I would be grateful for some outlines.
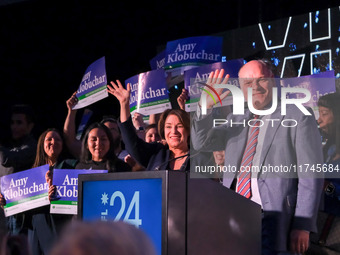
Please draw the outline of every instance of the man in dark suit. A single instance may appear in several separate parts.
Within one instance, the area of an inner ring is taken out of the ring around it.
[[[208,93],[202,92],[200,104],[206,103],[207,113],[203,114],[202,108],[199,107],[193,122],[191,133],[194,149],[204,151],[225,150],[225,166],[236,166],[237,171],[225,172],[223,176],[223,185],[234,190],[241,195],[261,205],[263,211],[262,226],[262,254],[272,254],[303,253],[308,249],[309,241],[309,233],[316,230],[316,219],[322,187],[322,175],[315,176],[312,169],[323,162],[320,136],[315,119],[312,113],[308,115],[295,105],[287,105],[286,115],[281,115],[281,108],[280,104],[269,114],[255,116],[247,108],[244,115],[229,115],[225,124],[213,128],[213,119],[210,113],[214,103]],[[264,60],[253,60],[244,65],[239,72],[239,78],[240,86],[246,100],[251,102],[255,110],[271,110],[273,105],[273,89],[275,85],[274,75],[270,67]],[[207,84],[216,88],[216,92],[223,98],[231,92],[223,92],[216,84],[227,84],[228,76],[222,81],[224,74],[218,70],[210,75]],[[251,100],[247,100],[248,88],[252,88]],[[201,100],[205,97],[205,102]]]

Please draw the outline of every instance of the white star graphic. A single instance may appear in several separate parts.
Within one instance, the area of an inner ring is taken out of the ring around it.
[[[108,193],[107,195],[105,191],[103,195],[102,193],[101,201],[102,199],[102,204],[106,205],[108,202]]]

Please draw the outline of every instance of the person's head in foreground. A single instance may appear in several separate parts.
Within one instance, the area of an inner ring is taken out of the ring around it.
[[[120,221],[115,222],[105,221],[84,222],[80,221],[75,221],[67,226],[62,234],[60,239],[53,248],[50,255],[154,255],[156,254],[153,246],[150,240],[143,231],[130,224]]]

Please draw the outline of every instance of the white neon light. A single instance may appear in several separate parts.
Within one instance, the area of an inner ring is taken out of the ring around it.
[[[313,74],[313,56],[315,55],[319,55],[328,53],[329,55],[329,65],[330,69],[328,70],[332,70],[332,54],[330,49],[328,50],[313,52],[311,52],[310,55],[311,70],[311,74]]]
[[[267,43],[262,27],[261,23],[258,24],[259,26],[260,31],[262,36],[262,38],[264,42],[264,44],[266,48],[266,50],[271,50],[275,49],[282,48],[285,46],[287,37],[288,36],[288,32],[290,27],[292,17],[289,17],[288,22],[286,29],[286,30],[283,42],[281,45],[272,46],[268,47]]]
[[[280,77],[283,78],[283,75],[285,70],[286,60],[292,59],[301,58],[301,60],[300,67],[298,71],[298,76],[296,77],[300,77],[301,75],[302,69],[304,62],[305,58],[305,54],[298,54],[300,55],[289,56],[284,58],[284,60],[282,68],[281,75]]]
[[[314,38],[312,38],[312,12],[309,13],[310,32],[310,42],[320,41],[323,40],[330,39],[331,37],[331,22],[330,7],[328,10],[328,35],[324,37]]]

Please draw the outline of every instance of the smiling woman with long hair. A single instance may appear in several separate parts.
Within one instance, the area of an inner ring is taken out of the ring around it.
[[[70,220],[72,216],[66,215],[49,214],[50,207],[46,206],[30,211],[32,228],[29,233],[30,246],[33,254],[46,254],[49,252],[57,238],[57,235],[66,222]],[[54,128],[50,128],[43,132],[40,136],[38,140],[36,157],[33,166],[33,168],[48,164],[49,166],[49,170],[46,174],[46,180],[51,188],[52,182],[52,173],[54,168],[61,168],[62,163],[65,158],[66,154],[64,150],[64,144],[62,135],[60,131]]]
[[[58,162],[60,162],[64,159],[63,156],[64,156],[63,141],[61,133],[57,129],[53,128],[50,128],[43,132],[40,136],[38,141],[37,150],[35,161],[33,165],[33,168],[47,164],[52,167]]]
[[[114,142],[112,135],[110,131],[104,124],[95,122],[88,127],[84,136],[82,140],[82,145],[80,159],[79,163],[76,164],[76,169],[89,169],[108,170],[108,172],[120,172],[131,171],[131,167],[126,163],[118,158],[115,153],[115,149]]]
[[[161,138],[165,140],[167,144],[157,143],[148,143],[138,137],[132,122],[129,106],[129,103],[131,88],[129,83],[126,90],[117,79],[117,83],[111,82],[111,85],[108,85],[108,92],[116,97],[120,103],[120,121],[119,125],[126,148],[130,155],[140,163],[147,170],[189,170],[189,148],[190,126],[190,121],[189,114],[183,110],[179,109],[168,109],[161,114],[158,124],[158,130]]]

